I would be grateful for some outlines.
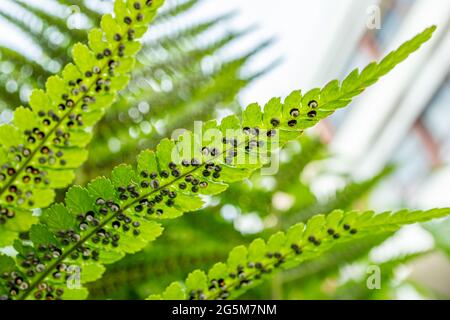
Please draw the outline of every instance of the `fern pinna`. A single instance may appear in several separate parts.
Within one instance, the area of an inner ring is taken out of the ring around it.
[[[87,158],[86,146],[91,138],[90,128],[102,117],[105,111],[113,102],[118,91],[126,86],[135,61],[134,57],[141,47],[137,40],[146,32],[148,23],[153,19],[162,1],[115,1],[115,17],[109,14],[102,18],[101,29],[93,29],[89,34],[89,46],[77,43],[73,48],[74,64],[70,63],[64,69],[61,76],[52,76],[47,80],[46,91],[40,90],[33,91],[30,98],[30,108],[21,107],[15,110],[12,123],[0,126],[0,246],[11,244],[19,231],[26,231],[35,220],[31,213],[32,208],[45,208],[54,201],[54,189],[68,186],[74,180],[74,169],[80,166]]]
[[[16,257],[1,256],[2,298],[30,299],[85,298],[88,294],[82,284],[99,278],[104,270],[104,265],[115,262],[128,253],[139,251],[163,232],[160,220],[179,217],[185,212],[197,210],[204,204],[201,196],[222,193],[230,183],[243,180],[256,170],[270,162],[271,151],[300,136],[304,130],[351,102],[352,98],[374,83],[430,38],[435,28],[431,27],[403,45],[380,62],[371,64],[361,72],[355,70],[342,82],[332,81],[322,89],[314,89],[303,95],[300,91],[292,92],[282,104],[280,99],[273,99],[266,104],[263,111],[256,103],[246,108],[241,119],[233,115],[224,118],[219,125],[214,121],[203,123],[200,131],[213,134],[201,134],[185,131],[175,140],[164,139],[154,151],[144,151],[138,156],[137,167],[122,165],[114,169],[110,178],[97,178],[84,187],[71,187],[66,195],[66,205],[56,204],[43,211],[39,223],[31,226],[30,241],[15,240]],[[400,225],[448,215],[448,209],[414,213],[402,212],[393,215],[385,214],[375,216],[371,213],[343,213],[338,211],[326,217],[316,216],[305,226],[301,224],[292,228],[288,234],[278,233],[270,240],[267,258],[251,268],[263,270],[282,264],[293,256],[318,254],[332,244],[324,234],[341,241],[355,235],[362,236],[373,230],[392,230]],[[188,280],[189,296],[196,298],[226,298],[229,294],[205,293],[206,276],[196,271]],[[232,252],[229,264],[241,275],[249,265],[240,265],[245,249],[239,248]],[[220,265],[213,269],[213,280],[227,279],[224,274],[228,267]],[[142,3],[128,3],[130,10],[144,10]],[[176,291],[176,297],[181,298],[181,287],[173,284],[168,291]],[[122,21],[124,11],[115,9],[118,21]],[[257,249],[256,254],[267,253],[264,249]],[[117,40],[117,34],[113,31],[109,35]],[[252,246],[263,247],[261,240]],[[124,2],[119,1],[117,7],[123,6]],[[231,287],[241,286],[240,282]]]
[[[230,253],[226,263],[219,262],[212,267],[207,274],[199,269],[190,273],[184,284],[177,282],[172,283],[161,295],[151,295],[148,299],[174,299],[178,300],[187,299],[218,299],[235,298],[273,273],[281,269],[286,269],[294,267],[303,262],[317,258],[337,244],[366,236],[395,231],[402,225],[443,217],[450,214],[450,208],[425,211],[412,211],[404,210],[394,213],[388,212],[376,214],[372,211],[357,212],[359,211],[344,212],[340,210],[336,210],[326,215],[316,215],[305,224],[301,223],[290,227],[286,233],[278,232],[271,236],[267,242],[261,239],[254,240],[248,247],[242,246],[235,247]]]

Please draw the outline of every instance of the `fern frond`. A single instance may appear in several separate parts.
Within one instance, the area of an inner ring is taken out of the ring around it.
[[[20,105],[24,102],[23,92],[23,88],[27,88],[42,87],[46,78],[51,74],[39,64],[26,58],[21,54],[14,50],[4,47],[0,47],[0,61],[10,66],[11,72],[2,74],[0,81],[0,105],[1,103],[0,109],[12,109]],[[12,89],[7,87],[10,82],[15,83],[15,88]]]
[[[18,52],[9,48],[1,48],[2,54],[2,58],[9,60],[15,70],[27,70],[28,77],[25,80],[20,77],[13,78],[19,89],[14,92],[8,92],[10,96],[1,94],[0,98],[12,110],[24,103],[28,102],[28,94],[22,95],[19,88],[25,85],[30,88],[42,88],[46,79],[53,74],[49,70],[49,61],[56,61],[62,65],[65,65],[69,59],[67,52],[67,46],[77,41],[72,37],[72,33],[79,35],[81,32],[86,36],[86,32],[78,30],[68,30],[65,19],[60,19],[53,16],[40,9],[30,5],[23,1],[16,0],[14,3],[14,8],[9,10],[0,10],[0,15],[20,30],[29,40],[42,49],[44,54],[34,60],[26,56],[25,53]],[[45,32],[48,23],[56,25],[60,33],[65,35],[66,39],[61,45],[57,45],[51,42]],[[29,22],[31,16],[42,23],[43,28],[36,28],[36,25]],[[17,14],[17,6],[24,14]],[[32,83],[31,79],[37,80],[37,83]],[[4,90],[5,84],[1,84]],[[82,39],[78,36],[76,39]]]
[[[8,109],[12,110],[23,103],[26,99],[25,89],[43,87],[43,85],[50,73],[37,63],[26,58],[18,52],[8,48],[0,47],[0,62],[5,65],[9,65],[10,71],[3,73],[0,79],[0,110]],[[12,83],[14,87],[10,87]]]
[[[245,79],[239,80],[238,73],[251,57],[257,54],[266,47],[270,45],[271,41],[267,41],[260,44],[249,52],[239,57],[223,63],[220,68],[216,69],[210,73],[200,73],[194,72],[186,74],[186,77],[175,80],[173,84],[173,92],[190,91],[191,95],[189,100],[179,95],[168,95],[164,92],[157,93],[148,99],[149,104],[153,106],[152,115],[155,118],[170,117],[173,122],[177,120],[173,118],[184,118],[186,114],[192,112],[192,107],[198,109],[198,105],[207,102],[211,95],[224,94],[215,87],[220,86],[234,78],[237,81],[236,88],[233,92],[237,92],[243,87],[243,83],[246,83]],[[166,106],[171,105],[170,114],[168,114]],[[231,83],[228,89],[234,85]]]
[[[9,22],[17,27],[27,36],[35,43],[40,45],[44,51],[49,55],[53,57],[57,57],[61,52],[61,47],[51,45],[50,41],[42,41],[43,36],[42,31],[38,30],[24,20],[11,13],[3,11],[0,11],[0,16]]]
[[[145,80],[145,82],[160,81],[153,72],[160,69],[168,75],[181,76],[177,72],[190,64],[188,57],[192,58],[196,48],[206,54],[205,48],[200,47],[195,42],[200,35],[229,18],[232,14],[227,14],[218,17],[218,19],[211,19],[195,25],[190,25],[186,27],[175,27],[171,33],[158,36],[150,41],[143,41],[143,49],[137,60],[137,64],[134,68],[133,76],[134,80],[131,84],[129,88],[138,88],[141,83]],[[70,58],[65,47],[78,41],[86,39],[86,30],[68,29],[65,19],[61,19],[52,15],[37,7],[30,5],[25,1],[19,0],[15,0],[17,5],[20,5],[23,9],[31,12],[42,20],[44,28],[56,26],[64,34],[65,40],[60,53],[54,58],[63,64]],[[13,109],[21,103],[28,104],[28,94],[19,96],[18,92],[11,93],[2,88],[5,92],[4,95],[0,94],[0,98],[9,108]],[[191,8],[197,1],[183,3],[170,3],[165,7],[166,21],[170,17],[177,17]],[[24,66],[31,67],[32,61],[21,54],[21,62],[12,60],[15,68],[19,69]],[[59,1],[65,5],[76,5],[80,8],[82,13],[87,13],[83,10],[88,10],[81,0],[75,3],[71,1]],[[233,38],[225,37],[220,40],[223,41],[222,47],[242,34],[232,34]],[[160,53],[162,49],[171,58],[161,60]],[[38,62],[46,66],[48,63],[48,58],[40,58]],[[128,101],[129,102],[124,104],[120,103],[114,105],[129,107],[132,102]],[[51,73],[47,71],[42,75],[44,81]],[[173,27],[173,22],[170,21],[162,27]],[[42,76],[35,72],[32,73],[36,77]],[[134,90],[128,90],[125,95],[127,95]],[[19,87],[22,85],[22,81],[18,81]],[[151,96],[152,92],[148,92],[146,96]],[[142,70],[146,70],[145,74],[141,73]],[[183,10],[179,10],[179,6],[183,7]],[[96,14],[99,18],[101,14]],[[42,36],[37,38],[42,40]],[[142,79],[143,75],[147,78]],[[41,87],[42,83],[38,85]]]
[[[144,53],[149,50],[161,47],[169,51],[172,48],[177,48],[182,47],[187,45],[192,47],[192,41],[200,35],[218,25],[231,19],[236,14],[232,12],[230,13],[224,13],[208,19],[199,23],[197,23],[181,28],[177,28],[173,30],[159,38],[150,41],[143,45],[143,51]],[[180,39],[187,40],[185,41],[180,41]]]
[[[216,195],[227,189],[229,183],[241,181],[258,169],[269,163],[272,152],[300,136],[303,131],[333,112],[331,106],[340,107],[330,96],[330,91],[313,90],[304,96],[298,91],[293,92],[282,104],[280,99],[272,99],[265,106],[263,112],[258,104],[252,104],[245,109],[241,119],[234,115],[225,117],[219,125],[214,121],[203,123],[201,132],[194,133],[186,131],[175,140],[163,139],[154,152],[147,150],[139,155],[136,169],[126,164],[113,169],[111,179],[101,178],[95,179],[85,188],[74,186],[66,194],[66,206],[56,204],[44,211],[39,224],[34,225],[29,232],[32,245],[15,241],[17,270],[14,274],[8,273],[8,278],[19,274],[24,287],[11,289],[7,298],[41,298],[45,295],[56,297],[45,289],[50,285],[59,290],[61,298],[86,297],[87,291],[81,287],[61,291],[68,273],[67,266],[76,265],[80,268],[82,282],[90,282],[100,277],[104,270],[104,265],[120,260],[125,254],[139,251],[161,234],[162,228],[158,220],[178,218],[185,212],[197,210],[203,206],[202,195]],[[344,214],[338,211],[325,217],[317,216],[310,221],[307,228],[303,225],[296,226],[286,237],[307,234],[306,238],[314,234],[313,247],[322,241],[321,249],[331,245],[329,238],[323,238],[326,233],[325,223],[340,233],[342,228],[351,230],[341,235],[344,240],[357,231],[359,235],[374,229],[378,231],[395,229],[402,224],[411,223],[445,215],[449,210],[442,209],[425,212],[386,214],[374,216],[372,212]],[[417,50],[417,43],[427,38],[421,34],[415,38],[410,46],[399,51],[399,56],[390,54],[390,61],[400,62],[405,50]],[[285,237],[281,232],[269,242],[269,249]],[[297,238],[292,238],[307,249],[311,248]],[[232,257],[246,248],[236,250]],[[366,82],[357,81],[362,87]],[[326,110],[320,104],[325,101]],[[117,14],[125,11],[115,9]],[[107,31],[115,33],[110,26]],[[119,7],[125,3],[118,1]],[[37,261],[37,266],[29,262]]]
[[[266,242],[261,239],[254,240],[248,248],[244,246],[238,246],[231,251],[226,263],[217,263],[209,270],[208,274],[199,270],[192,272],[188,277],[184,285],[177,282],[172,283],[161,295],[150,296],[149,299],[219,299],[236,298],[249,288],[259,283],[279,269],[291,268],[304,262],[321,256],[325,252],[332,249],[335,244],[341,243],[354,239],[386,232],[392,232],[404,225],[443,217],[450,214],[450,208],[425,211],[412,211],[405,210],[393,213],[387,212],[378,215],[371,211],[359,212],[345,212],[337,210],[326,216],[318,215],[309,220],[306,224],[301,223],[293,226],[285,233],[281,232],[276,233]]]
[[[389,233],[381,234],[361,239],[356,239],[341,243],[335,245],[332,250],[325,252],[318,258],[302,262],[299,266],[287,270],[283,270],[273,278],[273,281],[267,281],[259,286],[256,286],[245,292],[240,298],[243,299],[267,299],[272,286],[282,287],[283,297],[277,296],[278,299],[292,299],[322,299],[321,284],[337,274],[344,266],[367,258],[370,250],[379,245],[389,237]]]
[[[12,124],[0,125],[0,161],[1,165],[0,178],[0,233],[14,235],[16,231],[26,230],[30,223],[22,224],[19,230],[17,224],[10,222],[25,212],[35,208],[44,208],[53,202],[55,189],[67,186],[74,178],[74,169],[80,166],[87,158],[85,147],[91,138],[91,133],[86,129],[93,126],[103,115],[106,109],[113,103],[117,92],[125,87],[129,80],[129,74],[134,64],[134,57],[140,48],[140,43],[135,40],[143,35],[147,29],[147,24],[151,21],[162,1],[154,1],[150,7],[144,3],[118,0],[116,4],[116,17],[105,15],[102,20],[102,29],[94,29],[89,34],[89,46],[78,44],[73,47],[74,64],[68,64],[62,72],[62,76],[51,76],[46,83],[46,90],[33,90],[30,99],[30,108],[21,107],[15,110]],[[0,247],[10,243],[1,241]],[[139,10],[134,7],[135,3],[139,4]]]
[[[142,251],[133,255],[128,256],[116,263],[108,266],[102,278],[88,285],[89,293],[89,299],[123,299],[130,295],[137,299],[144,299],[151,293],[158,293],[173,281],[187,276],[189,271],[195,268],[205,268],[217,261],[225,259],[229,251],[238,244],[247,243],[248,239],[236,231],[233,226],[217,216],[212,216],[207,212],[198,212],[182,219],[173,221],[165,225],[165,231],[163,236]],[[179,243],[190,243],[190,246],[180,246]],[[227,240],[225,244],[223,239]]]
[[[143,254],[139,254],[129,256],[107,269],[101,278],[87,286],[89,293],[89,299],[95,300],[110,299],[125,299],[131,296],[135,299],[144,299],[152,292],[159,292],[176,279],[183,278],[187,276],[186,270],[190,270],[200,267],[207,267],[216,261],[224,259],[228,252],[221,248],[219,243],[214,247],[195,247],[195,250],[179,250],[175,252],[168,246],[147,251]]]
[[[14,64],[18,66],[27,66],[31,67],[34,78],[40,82],[45,79],[39,79],[43,76],[47,77],[51,74],[38,63],[25,57],[20,53],[10,48],[0,47],[0,57],[3,61],[7,61]]]
[[[39,8],[31,5],[25,0],[15,0],[21,7],[27,10],[33,14],[40,19],[44,23],[57,28],[61,32],[69,39],[65,42],[68,44],[71,44],[75,42],[82,42],[86,40],[86,30],[74,29],[69,29],[66,20],[51,14],[46,11]],[[58,56],[59,59],[63,59],[63,63],[65,64],[64,59],[67,59],[62,51],[62,56]],[[98,20],[102,17],[99,13],[97,16]],[[42,44],[42,40],[37,43]],[[67,46],[62,46],[65,48]]]
[[[229,70],[229,86],[210,86],[208,82],[211,78],[204,76],[200,79],[193,77],[194,69],[196,74],[200,69],[201,59],[216,52],[233,41],[248,33],[250,29],[228,34],[209,44],[202,46],[195,43],[202,34],[229,18],[231,14],[219,15],[217,19],[208,19],[203,22],[185,27],[176,27],[174,31],[143,43],[143,49],[140,53],[133,71],[129,90],[120,95],[119,99],[96,128],[91,148],[96,150],[96,157],[88,158],[84,179],[91,179],[94,174],[89,174],[92,166],[100,166],[105,172],[109,172],[116,163],[111,162],[110,152],[108,141],[114,137],[119,138],[123,146],[118,156],[134,159],[138,151],[144,148],[154,146],[155,142],[147,142],[148,137],[133,139],[124,127],[129,126],[136,127],[140,132],[140,128],[135,119],[128,117],[128,111],[142,101],[148,102],[152,110],[150,114],[153,123],[158,120],[153,114],[153,110],[161,109],[168,110],[167,106],[173,107],[177,104],[182,104],[189,107],[185,102],[189,97],[196,96],[196,100],[191,104],[193,112],[189,117],[183,117],[177,126],[182,127],[195,116],[205,120],[211,118],[214,104],[221,105],[228,107],[233,102],[237,92],[251,81],[241,77],[238,69],[233,76]],[[187,1],[173,4],[169,2],[163,15],[166,13],[166,20],[189,11],[198,1]],[[150,86],[142,87],[142,83],[158,83],[162,80],[156,75],[163,73],[173,81],[173,90],[161,94]],[[5,90],[5,94],[0,97],[10,108],[21,103],[28,103],[26,94],[21,101],[17,92],[10,93]],[[56,25],[63,30],[66,20],[55,18],[59,21],[52,22],[55,17],[51,16],[43,22],[47,25]],[[27,5],[25,1],[15,0],[25,9],[31,8],[35,15],[41,14],[41,18],[45,19],[45,15],[33,6]],[[71,36],[73,32],[83,33],[85,30],[71,30],[67,29],[64,33],[70,43],[78,39]],[[65,5],[78,5],[84,14],[85,6],[82,1],[59,1]],[[207,87],[209,96],[201,97],[201,87]],[[16,63],[16,69],[31,62],[22,56],[23,60],[20,65]],[[160,54],[161,50],[167,51],[169,58],[161,59]],[[184,81],[182,88],[177,85],[181,80],[187,78],[191,81]],[[160,140],[161,136],[157,136],[151,141]],[[207,106],[210,111],[206,112],[201,111]],[[41,78],[45,78],[50,74],[48,72]],[[226,80],[213,77],[218,81]],[[223,88],[226,92],[217,92]],[[179,99],[166,99],[171,97]],[[259,73],[264,74],[264,69]],[[168,126],[169,132],[172,126]],[[38,75],[33,71],[34,76]],[[227,67],[226,63],[223,68]]]
[[[390,53],[379,63],[374,62],[368,65],[363,71],[359,72],[358,69],[354,70],[340,85],[335,81],[330,82],[321,92],[321,96],[325,98],[320,102],[323,109],[333,110],[348,105],[353,97],[359,94],[367,87],[373,84],[381,77],[385,75],[390,71],[398,64],[406,59],[410,54],[418,49],[421,45],[429,40],[436,29],[436,25],[428,28],[412,39],[404,43],[396,50]]]
[[[248,29],[240,32],[232,32],[218,39],[213,42],[203,46],[194,46],[194,48],[186,50],[173,50],[168,58],[164,59],[156,60],[155,61],[153,51],[160,49],[157,47],[149,47],[148,51],[144,50],[139,58],[142,65],[139,69],[135,71],[136,75],[145,76],[145,72],[151,73],[150,70],[156,70],[161,69],[168,74],[172,75],[172,74],[176,75],[180,71],[184,72],[188,67],[189,65],[198,63],[203,58],[218,51],[239,38],[248,33]],[[177,41],[176,37],[173,41]]]

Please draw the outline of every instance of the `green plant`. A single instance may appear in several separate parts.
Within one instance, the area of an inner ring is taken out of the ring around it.
[[[307,224],[298,224],[293,226],[285,233],[279,232],[270,237],[267,243],[261,239],[254,240],[249,247],[241,246],[235,247],[230,253],[226,263],[217,263],[207,273],[197,270],[189,274],[184,286],[178,282],[174,282],[166,289],[162,295],[151,295],[149,299],[216,299],[235,298],[252,286],[257,284],[281,267],[286,268],[291,268],[301,263],[318,257],[338,243],[365,236],[396,231],[401,225],[442,217],[449,215],[449,209],[436,209],[428,211],[418,211],[412,212],[405,210],[394,213],[386,212],[378,215],[371,211],[360,212],[354,211],[350,212],[334,211],[327,215],[317,215],[310,219]]]
[[[89,34],[89,46],[78,44],[74,45],[72,52],[75,64],[68,63],[60,76],[51,76],[46,83],[46,91],[40,90],[33,91],[30,97],[30,108],[21,107],[15,110],[13,123],[0,126],[1,160],[2,166],[0,196],[2,200],[2,245],[9,244],[16,235],[14,231],[24,231],[36,220],[31,217],[31,209],[46,207],[53,202],[54,189],[67,186],[74,178],[73,171],[87,159],[85,147],[91,139],[91,134],[85,129],[94,125],[103,115],[105,111],[115,100],[117,92],[125,87],[129,80],[128,74],[134,66],[135,61],[134,57],[141,47],[137,40],[147,31],[147,25],[153,18],[161,2],[155,2],[149,7],[133,7],[130,3],[128,9],[125,4],[119,1],[116,5],[116,18],[106,14],[101,21],[102,28],[92,30]],[[15,225],[6,219],[19,220]]]
[[[360,72],[356,69],[341,83],[336,79],[325,86],[306,92],[294,91],[283,102],[276,98],[269,101],[262,110],[256,103],[247,107],[240,118],[234,115],[226,117],[218,124],[215,120],[204,122],[193,131],[184,131],[173,139],[163,138],[154,151],[145,150],[136,155],[140,133],[131,138],[118,132],[128,130],[139,117],[130,116],[118,125],[114,121],[130,108],[129,99],[164,101],[152,112],[156,119],[171,117],[170,129],[186,122],[185,115],[198,116],[196,108],[200,106],[201,118],[214,116],[214,106],[218,103],[228,104],[228,108],[236,112],[236,105],[230,102],[239,90],[255,77],[242,78],[237,74],[248,58],[266,45],[207,74],[201,72],[200,60],[239,35],[231,35],[212,45],[190,51],[153,64],[135,63],[135,56],[142,46],[136,40],[144,34],[162,1],[150,0],[115,0],[115,16],[106,15],[101,18],[101,28],[89,32],[89,46],[75,43],[72,55],[75,63],[66,65],[61,76],[51,76],[46,84],[46,91],[36,90],[30,95],[29,106],[15,109],[12,123],[0,126],[0,159],[2,164],[0,191],[0,245],[13,245],[16,256],[0,255],[0,297],[7,299],[85,299],[89,293],[85,285],[101,278],[107,267],[130,254],[158,250],[147,246],[163,233],[163,226],[179,223],[182,230],[192,228],[192,224],[184,228],[179,221],[165,222],[180,217],[182,213],[205,209],[205,198],[220,195],[234,182],[246,181],[256,170],[270,167],[273,154],[293,141],[297,141],[303,132],[338,109],[347,106],[354,98],[405,59],[431,37],[436,27],[428,28],[377,63],[372,63]],[[236,297],[278,268],[287,268],[320,257],[334,245],[373,235],[386,236],[403,225],[447,216],[450,209],[375,214],[371,211],[332,211],[336,203],[346,208],[378,181],[382,174],[339,194],[321,209],[312,205],[313,200],[296,206],[278,229],[293,221],[310,218],[306,224],[296,224],[285,233],[278,231],[266,243],[260,239],[252,241],[248,247],[239,246],[232,250],[226,264],[218,263],[208,272],[195,271],[189,275],[184,286],[177,282],[169,286],[161,296],[152,294],[151,298],[223,298]],[[92,128],[103,116],[106,110],[115,101],[115,105],[99,125],[92,145],[96,157],[85,166],[80,181],[89,178],[97,165],[113,166],[117,162],[108,158],[109,153],[105,146],[111,138],[120,139],[132,147],[120,151],[128,158],[136,157],[136,165],[120,165],[112,169],[110,177],[94,178],[84,186],[71,186],[64,195],[64,203],[54,203],[54,190],[69,186],[75,177],[74,172],[87,158],[86,146],[92,138]],[[189,94],[187,99],[153,91],[123,94],[117,99],[117,92],[125,87],[131,73],[138,79],[146,79],[150,73],[169,72],[174,67],[173,81]],[[314,142],[309,145],[306,139],[302,141],[304,155],[310,154],[309,161],[320,157],[321,143]],[[226,224],[223,235],[234,245],[248,240]],[[189,10],[196,1],[188,1],[165,12],[165,16]],[[188,30],[186,37],[199,34],[214,23],[210,22]],[[206,264],[223,256],[226,250],[216,256],[205,250]],[[44,12],[27,7],[57,25],[58,19],[46,16]],[[85,7],[85,14],[98,21],[98,14]],[[82,40],[83,34],[75,31],[71,36],[73,41]],[[163,260],[169,256],[165,246],[159,249]],[[299,181],[294,180],[284,182],[287,190]],[[295,161],[300,172],[308,162]],[[18,53],[6,51],[8,58],[14,60]],[[331,210],[327,215],[318,215],[319,210]],[[190,73],[194,76],[186,81],[181,77]],[[11,94],[3,94],[2,100],[12,99]],[[194,68],[184,68],[187,61],[194,64]],[[32,215],[32,209],[41,209],[40,214]],[[23,29],[37,37],[35,33],[24,25]],[[168,46],[174,37],[167,36]],[[145,143],[155,144],[153,137]],[[266,207],[272,194],[266,196]],[[292,170],[291,163],[287,163],[287,170]],[[242,193],[242,186],[234,192]]]

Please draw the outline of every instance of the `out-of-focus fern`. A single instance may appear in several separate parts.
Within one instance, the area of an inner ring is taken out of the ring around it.
[[[241,235],[230,225],[217,216],[212,216],[207,212],[200,212],[195,214],[187,216],[183,219],[170,221],[165,224],[165,232],[156,242],[137,254],[129,256],[114,264],[108,266],[102,278],[89,285],[90,299],[121,299],[128,298],[143,299],[150,294],[159,292],[173,281],[187,276],[189,271],[197,267],[207,267],[216,261],[226,258],[229,251],[238,244],[247,242],[247,238]],[[189,246],[179,246],[180,243],[189,243]]]
[[[373,289],[368,288],[368,281],[367,276],[371,275],[365,272],[362,276],[349,279],[334,290],[330,291],[328,294],[328,298],[335,299],[392,299],[397,299],[396,289],[405,283],[414,284],[407,279],[402,280],[398,279],[396,272],[400,267],[412,262],[417,259],[433,252],[430,250],[422,250],[408,253],[401,253],[385,261],[378,263],[373,262],[368,256],[354,262],[353,264],[358,265],[365,271],[373,272],[373,270],[368,267],[375,265],[380,276],[379,279],[379,288]],[[369,284],[373,285],[374,284],[369,281]],[[392,284],[396,282],[398,284]]]
[[[214,206],[203,209],[198,213],[184,218],[182,224],[178,221],[169,225],[163,237],[153,246],[135,255],[122,260],[108,268],[103,278],[90,285],[91,298],[123,298],[129,295],[134,298],[143,298],[153,293],[163,290],[170,282],[187,276],[187,271],[195,267],[206,267],[219,259],[214,259],[215,255],[210,253],[208,243],[214,243],[213,247],[219,248],[222,256],[237,244],[249,244],[252,238],[242,236],[233,241],[238,233],[234,228],[233,224],[218,221],[219,216],[218,209],[222,206]],[[222,204],[233,204],[243,212],[257,212],[263,215],[267,212],[273,211],[272,204],[272,198],[277,190],[285,191],[291,189],[293,194],[304,206],[316,201],[313,196],[309,201],[305,199],[305,195],[300,195],[298,175],[292,174],[302,172],[304,167],[312,161],[320,159],[326,154],[324,145],[318,139],[305,136],[300,139],[301,145],[299,152],[297,143],[292,143],[291,147],[283,152],[289,151],[289,160],[282,163],[276,177],[277,183],[273,191],[267,191],[248,186],[248,184],[234,184],[230,186],[229,190],[220,196]],[[334,270],[342,263],[355,260],[382,240],[374,239],[359,241],[336,248],[319,259],[308,262],[291,271],[292,275],[283,275],[282,280],[295,278],[297,282],[308,275],[325,273],[329,268]],[[177,246],[174,241],[179,243],[188,241],[197,249],[192,252]],[[266,288],[257,287],[248,297],[255,298],[255,290],[262,291],[264,299],[268,297]],[[277,216],[280,222],[278,225],[285,224],[286,215],[284,213]],[[253,185],[258,185],[258,174],[251,178]],[[189,235],[190,239],[177,239],[181,235]],[[196,261],[198,265],[188,265],[185,261]],[[176,270],[165,266],[180,266]],[[158,281],[151,281],[157,273]],[[158,273],[163,268],[167,269],[165,273]],[[303,207],[299,204],[293,206],[292,211],[296,207]],[[357,199],[357,195],[353,195],[351,199]],[[270,233],[265,230],[262,234]],[[257,197],[258,201],[251,201]],[[273,232],[274,227],[268,229]]]
[[[13,65],[15,69],[20,70],[23,66],[31,70],[34,79],[43,79],[40,83],[52,74],[49,68],[50,61],[56,61],[61,65],[65,64],[71,59],[67,48],[79,41],[87,40],[87,30],[69,28],[65,18],[58,17],[44,10],[29,3],[25,0],[10,0],[16,6],[9,10],[0,10],[0,14],[24,32],[27,37],[43,50],[46,55],[37,58],[38,63],[21,53],[17,52],[10,54],[11,48],[0,48],[7,53],[2,55],[2,60],[7,61]],[[149,42],[144,40],[144,49],[139,60],[155,61],[162,51],[171,47],[169,56],[173,56],[177,53],[182,55],[182,48],[173,44],[176,42],[186,44],[192,41],[196,37],[209,30],[230,15],[225,15],[215,21],[210,21],[182,29],[170,35],[159,36]],[[172,19],[190,9],[200,1],[189,1],[169,4],[162,17],[157,22],[170,26]],[[91,20],[91,24],[97,25],[100,20],[101,14],[91,9],[81,1],[58,1],[68,9],[75,5]],[[57,29],[64,38],[61,43],[55,44],[48,40],[46,32],[48,28]],[[19,92],[23,82],[17,82],[18,89],[8,93],[12,95],[17,95],[16,101],[28,102],[28,96]],[[37,28],[26,21],[31,16],[43,24],[42,28]],[[25,16],[18,15],[16,7],[21,9]],[[11,109],[21,104],[6,104]],[[170,67],[170,59],[164,62]],[[135,68],[145,67],[138,64]],[[5,100],[1,95],[0,99]]]
[[[0,61],[4,67],[5,72],[0,75],[0,111],[21,105],[24,92],[25,89],[36,87],[42,87],[45,82],[47,72],[38,63],[32,62],[27,59],[22,55],[13,49],[3,48],[0,47]]]

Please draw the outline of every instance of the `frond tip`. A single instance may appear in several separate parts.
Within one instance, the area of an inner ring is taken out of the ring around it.
[[[235,247],[230,253],[226,263],[217,263],[206,273],[200,270],[190,273],[184,284],[175,281],[160,295],[151,295],[148,299],[173,299],[177,300],[192,299],[224,299],[237,297],[278,270],[292,268],[305,261],[317,258],[327,251],[332,249],[334,245],[354,239],[395,231],[404,225],[429,220],[446,216],[450,214],[450,208],[425,211],[412,211],[404,210],[393,213],[387,212],[376,215],[373,211],[353,212],[345,212],[337,210],[327,215],[316,215],[305,224],[301,223],[293,226],[285,233],[279,232],[271,236],[267,242],[261,239],[254,240],[248,247],[242,246]]]
[[[351,102],[352,98],[362,93],[368,87],[372,85],[389,72],[396,66],[405,60],[431,38],[437,26],[431,26],[408,41],[404,43],[396,50],[391,52],[378,63],[374,61],[364,68],[361,72],[357,69],[353,70],[341,83],[337,80],[330,81],[324,88],[311,90],[305,97],[310,96],[316,96],[317,104],[320,108],[321,112],[327,113],[346,106]]]

